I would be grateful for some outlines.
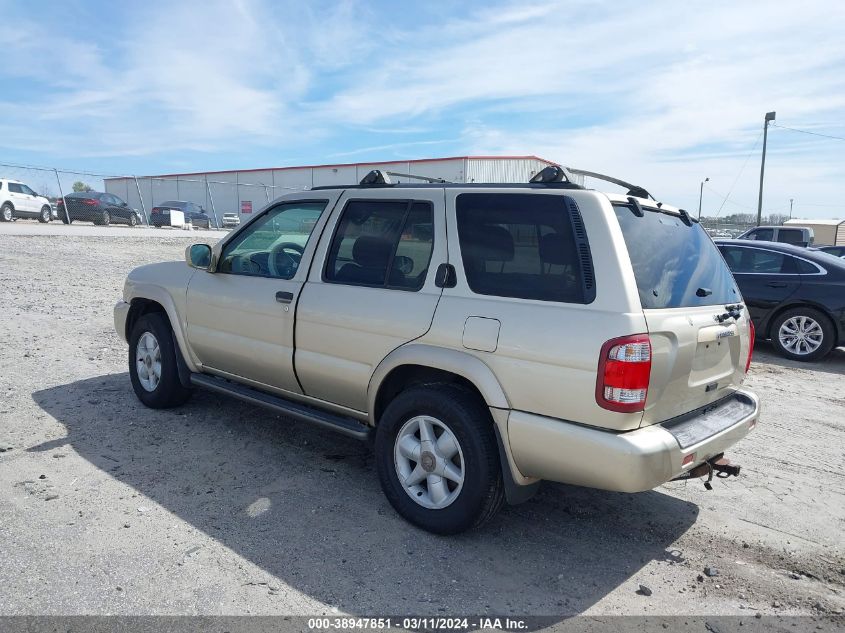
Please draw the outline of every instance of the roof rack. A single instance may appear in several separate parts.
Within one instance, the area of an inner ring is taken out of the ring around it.
[[[572,168],[568,168],[567,171],[573,174],[591,177],[624,187],[628,189],[626,195],[640,198],[656,200],[647,190],[641,187],[622,180],[617,178],[594,172]]]
[[[359,185],[390,185],[394,184],[391,179],[390,176],[418,179],[430,183],[437,183],[441,184],[450,182],[444,179],[397,172],[381,170],[376,169],[371,171],[360,181]]]

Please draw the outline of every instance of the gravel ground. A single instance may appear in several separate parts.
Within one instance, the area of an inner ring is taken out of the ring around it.
[[[741,479],[714,480],[711,493],[699,483],[670,483],[652,492],[630,495],[549,484],[529,503],[506,509],[483,530],[448,539],[420,532],[397,517],[381,493],[367,446],[213,394],[199,393],[182,409],[156,412],[143,408],[133,395],[126,370],[127,347],[113,331],[112,309],[129,269],[148,262],[180,258],[191,237],[108,234],[20,235],[0,229],[0,308],[4,321],[0,356],[0,614],[526,614],[562,616],[576,614],[836,614],[845,608],[845,557],[842,534],[845,511],[845,350],[837,349],[825,362],[803,365],[782,360],[759,344],[748,383],[764,401],[761,425],[728,456],[744,467]],[[652,595],[636,593],[644,584]]]

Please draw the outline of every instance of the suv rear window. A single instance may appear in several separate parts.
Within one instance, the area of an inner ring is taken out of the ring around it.
[[[697,222],[688,227],[679,217],[661,212],[644,210],[644,217],[637,217],[630,206],[614,205],[633,267],[642,307],[646,309],[689,307],[730,304],[740,301],[741,297],[731,273],[715,245],[702,227]]]
[[[562,195],[468,193],[457,196],[456,209],[458,231],[464,269],[470,289],[478,294],[525,299],[574,303],[590,303],[595,296],[591,259],[582,220],[574,202]]]

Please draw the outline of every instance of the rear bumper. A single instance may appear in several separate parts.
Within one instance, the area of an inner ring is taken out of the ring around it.
[[[735,395],[744,405],[735,407],[735,400],[724,401],[714,410],[666,425],[658,424],[624,433],[615,433],[513,410],[508,418],[508,438],[514,463],[524,476],[621,492],[638,492],[652,489],[687,472],[699,464],[725,451],[741,439],[755,426],[759,416],[759,400],[752,392],[738,391]],[[683,465],[684,457],[695,454],[688,464]]]
[[[127,340],[126,324],[128,313],[131,305],[122,300],[120,300],[115,304],[113,314],[114,312],[114,321],[115,329],[119,336],[125,341]]]

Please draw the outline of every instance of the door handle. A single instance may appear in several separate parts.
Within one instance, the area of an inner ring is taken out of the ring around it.
[[[769,282],[766,284],[768,287],[777,288],[784,288],[788,285],[784,282]]]
[[[287,304],[292,302],[294,296],[292,292],[279,291],[275,293],[275,298],[277,302]]]

